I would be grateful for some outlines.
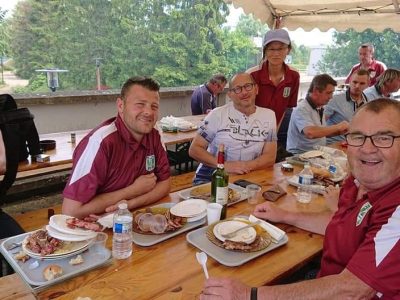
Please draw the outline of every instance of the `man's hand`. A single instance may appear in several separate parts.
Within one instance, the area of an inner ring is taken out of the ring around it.
[[[340,135],[344,135],[343,134],[347,133],[349,127],[349,123],[347,121],[343,121],[337,124],[336,125],[337,129]]]
[[[257,205],[253,213],[256,217],[274,222],[284,222],[287,211],[284,210],[280,208],[274,204],[269,202],[264,202],[264,203]]]
[[[106,208],[105,211],[106,213],[110,213],[114,212],[118,210],[118,205],[121,203],[128,203],[127,200],[122,200],[117,203]],[[90,215],[93,217],[94,217],[94,215]],[[129,207],[128,208],[129,210]]]
[[[246,174],[250,172],[251,171],[248,167],[246,162],[244,161],[226,161],[224,165],[226,172],[230,174]]]
[[[136,179],[128,188],[128,189],[133,192],[130,194],[137,195],[141,195],[153,190],[157,182],[157,178],[155,174],[153,173],[149,173],[151,174],[142,175],[136,178]]]
[[[200,299],[203,300],[222,299],[223,300],[235,300],[250,299],[251,288],[245,285],[238,280],[222,278],[211,278],[206,281],[201,296],[200,294]]]
[[[336,187],[332,186],[334,185],[329,185],[325,190],[323,194],[324,197],[327,205],[332,212],[336,212],[338,208],[338,204],[340,188],[338,186]]]

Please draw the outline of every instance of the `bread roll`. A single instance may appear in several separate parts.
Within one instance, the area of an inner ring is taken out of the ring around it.
[[[43,270],[43,275],[46,280],[49,281],[54,279],[62,275],[63,273],[63,269],[58,265],[53,264],[48,266]]]

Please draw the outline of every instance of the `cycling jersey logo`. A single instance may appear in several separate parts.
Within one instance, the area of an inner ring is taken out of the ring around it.
[[[285,87],[283,91],[283,97],[285,98],[289,97],[291,91],[291,87]]]
[[[360,210],[357,217],[356,226],[359,226],[362,222],[365,216],[372,207],[372,205],[368,202],[366,202],[360,209]]]
[[[150,172],[154,170],[155,166],[155,156],[154,154],[152,155],[146,156],[146,171]]]

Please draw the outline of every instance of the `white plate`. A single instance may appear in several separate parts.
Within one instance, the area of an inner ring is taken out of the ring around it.
[[[217,238],[224,243],[225,239],[221,234],[227,234],[236,230],[240,228],[248,225],[247,223],[239,221],[232,220],[228,221],[224,221],[220,222],[214,226],[213,231],[216,238]],[[239,242],[243,242],[247,244],[251,244],[255,239],[257,235],[256,231],[253,227],[249,227],[240,231],[233,237],[228,240]]]
[[[86,236],[90,236],[92,235],[94,231],[80,228],[71,228],[67,226],[66,220],[73,217],[65,215],[54,215],[50,218],[49,222],[49,226],[50,225],[54,228],[60,232],[68,234],[81,235]]]
[[[247,194],[246,189],[240,186],[236,185],[232,183],[230,183],[229,182],[228,187],[236,191],[240,194],[240,198],[239,198],[236,200],[228,203],[228,206],[230,206],[234,204],[242,201],[246,199],[247,199]],[[192,198],[190,193],[192,189],[197,187],[199,186],[197,186],[182,190],[178,192],[178,196],[182,199],[190,199]],[[211,183],[205,183],[209,185]]]
[[[46,225],[46,231],[47,229],[49,235],[60,240],[67,241],[85,241],[89,239],[95,238],[97,234],[97,232],[91,232],[90,235],[81,235],[69,234],[63,233],[54,228],[50,225]]]
[[[197,216],[189,218],[187,218],[187,221],[188,223],[195,222],[204,218],[207,216],[207,211],[205,211],[205,212]]]
[[[82,252],[87,249],[92,242],[93,241],[92,239],[84,241],[74,242],[64,242],[69,246],[63,246],[68,249],[66,250],[60,250],[63,252],[57,252],[43,256],[37,253],[33,252],[26,247],[27,241],[27,240],[29,236],[28,234],[23,241],[22,244],[22,250],[28,255],[34,258],[47,260],[48,259],[58,259],[71,256],[79,253]]]
[[[171,208],[170,211],[173,215],[183,217],[189,218],[193,217],[198,216],[206,211],[208,202],[204,200],[200,199],[188,199],[190,200],[185,200],[178,203]]]

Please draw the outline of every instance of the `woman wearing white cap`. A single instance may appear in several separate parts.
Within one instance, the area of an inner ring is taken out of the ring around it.
[[[285,58],[290,53],[291,47],[291,41],[288,32],[283,29],[269,30],[264,36],[263,45],[263,58],[260,64],[246,71],[252,75],[259,87],[259,92],[256,99],[256,105],[272,109],[276,115],[277,125],[280,129],[278,135],[278,144],[284,155],[279,155],[280,150],[278,149],[277,161],[281,160],[285,155],[286,141],[287,128],[290,118],[290,113],[287,119],[282,123],[287,108],[291,108],[297,106],[297,102],[299,86],[299,73],[285,64]]]

